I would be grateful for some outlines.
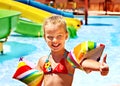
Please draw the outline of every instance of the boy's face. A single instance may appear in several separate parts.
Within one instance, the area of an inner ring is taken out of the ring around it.
[[[55,25],[51,24],[53,25],[50,24],[48,25],[46,25],[44,31],[44,37],[48,45],[51,49],[53,51],[59,51],[63,49],[64,49],[65,42],[68,37],[68,33],[65,31],[65,27],[61,25]]]

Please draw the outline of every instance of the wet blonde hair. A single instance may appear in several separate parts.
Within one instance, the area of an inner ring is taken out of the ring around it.
[[[43,25],[43,29],[45,32],[45,26],[50,25],[48,24],[53,25],[62,25],[64,28],[66,32],[68,32],[67,29],[66,21],[65,20],[62,16],[58,15],[54,15],[50,17],[45,20]]]

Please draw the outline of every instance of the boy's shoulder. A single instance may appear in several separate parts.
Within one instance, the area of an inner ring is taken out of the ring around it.
[[[43,56],[41,57],[40,57],[39,61],[38,59],[37,69],[41,70],[44,64],[45,64],[45,59],[46,61],[47,56]]]
[[[48,56],[43,56],[39,58],[40,63],[41,61],[44,62],[46,61],[44,60],[46,60]]]

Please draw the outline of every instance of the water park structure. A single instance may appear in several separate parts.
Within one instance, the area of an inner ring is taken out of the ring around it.
[[[41,9],[39,9],[35,7],[22,3],[15,0],[16,1],[12,0],[7,0],[7,2],[5,1],[0,0],[0,4],[2,9],[14,10],[19,11],[21,12],[21,16],[19,17],[23,18],[27,18],[25,19],[32,21],[30,22],[34,22],[33,26],[34,24],[34,27],[36,22],[37,24],[35,25],[42,24],[44,20],[45,19],[50,16],[54,14]],[[67,26],[74,29],[79,29],[81,25],[82,24],[80,20],[73,18],[72,19],[73,15],[72,17],[64,17],[67,23]],[[38,34],[42,34],[41,31],[41,29],[39,33],[38,31]],[[45,7],[50,8],[48,6]],[[67,16],[69,14],[68,12]],[[28,23],[30,24],[29,21]],[[40,36],[42,35],[37,35]],[[24,32],[23,34],[25,34]],[[28,33],[27,35],[29,35]],[[71,13],[70,14],[71,16]]]
[[[3,55],[3,43],[7,41],[7,39],[10,34],[12,28],[16,28],[18,19],[20,15],[20,12],[7,10],[1,10],[0,8],[0,26],[1,24],[0,31],[0,51]]]

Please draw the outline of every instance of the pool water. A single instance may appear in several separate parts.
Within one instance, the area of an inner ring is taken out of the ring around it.
[[[93,72],[89,74],[87,74],[84,72],[80,70],[76,69],[74,78],[73,85],[71,86],[120,86],[120,68],[119,70],[120,64],[120,56],[119,52],[120,46],[120,17],[116,16],[90,16],[88,19],[88,25],[84,25],[77,31],[78,37],[74,39],[68,39],[66,43],[66,47],[69,51],[70,50],[78,44],[78,43],[89,40],[94,41],[99,43],[103,43],[107,46],[106,47],[103,54],[103,56],[106,52],[108,55],[107,62],[110,67],[110,71],[108,75],[109,76],[101,76],[99,72]],[[28,60],[36,64],[39,58],[44,55],[49,54],[50,51],[43,38],[39,38],[27,37],[21,35],[15,34],[17,33],[12,32],[8,39],[8,40],[4,45],[4,55],[0,55],[0,86],[26,86],[25,84],[12,78],[13,74],[15,71],[16,70],[19,59],[19,57],[23,57]],[[84,17],[82,16],[76,16],[76,18],[77,18],[84,21]]]

